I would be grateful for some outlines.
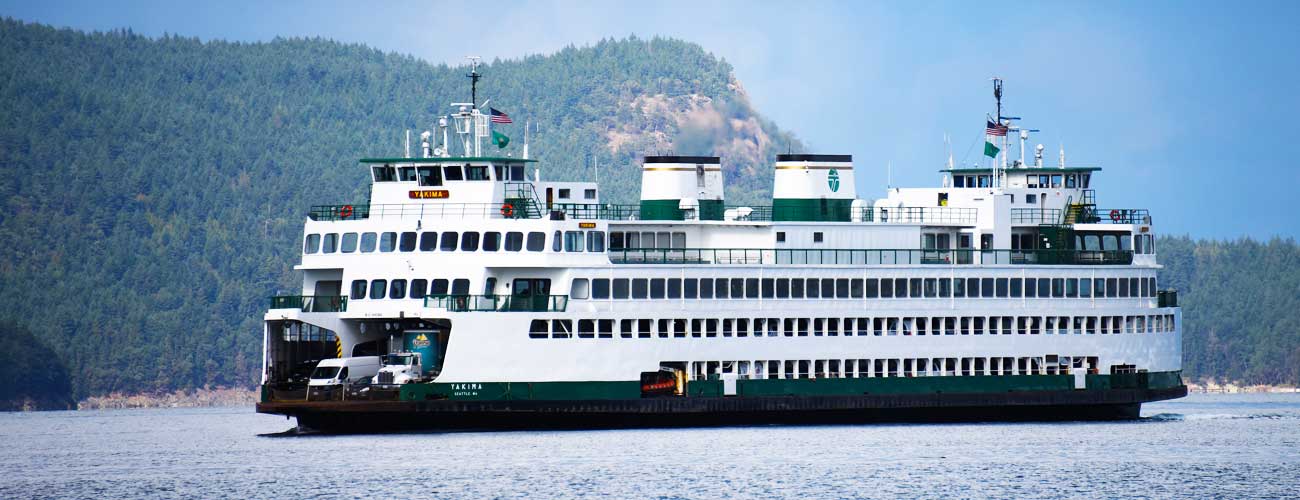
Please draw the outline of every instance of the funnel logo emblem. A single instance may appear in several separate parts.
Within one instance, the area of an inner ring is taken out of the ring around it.
[[[840,185],[840,180],[838,171],[835,169],[831,169],[828,173],[828,186],[832,192],[837,192]]]

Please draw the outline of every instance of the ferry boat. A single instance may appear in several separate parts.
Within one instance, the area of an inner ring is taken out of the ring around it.
[[[546,181],[524,144],[522,156],[491,155],[494,115],[481,110],[476,93],[422,136],[418,154],[359,160],[371,177],[369,200],[311,207],[305,220],[299,294],[272,297],[265,318],[260,412],[295,417],[301,427],[327,432],[376,432],[413,429],[569,428],[904,421],[1133,419],[1144,402],[1182,397],[1180,312],[1175,291],[1160,289],[1153,221],[1146,209],[1098,208],[1094,189],[1100,167],[1044,163],[1041,144],[1026,162],[1024,146],[1030,131],[1001,113],[1001,81],[994,81],[998,105],[986,128],[992,160],[978,166],[943,168],[941,187],[888,189],[877,199],[858,197],[853,157],[839,154],[778,154],[770,206],[738,206],[726,203],[720,157],[644,156],[639,205],[603,204],[598,183]],[[1008,136],[1019,136],[1020,159],[1008,159]]]

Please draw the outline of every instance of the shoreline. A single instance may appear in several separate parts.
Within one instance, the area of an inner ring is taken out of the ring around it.
[[[76,409],[81,410],[164,408],[189,408],[251,406],[255,404],[259,396],[259,390],[255,388],[237,388],[218,387],[187,390],[178,390],[170,392],[128,394],[118,393],[90,397],[78,402]]]

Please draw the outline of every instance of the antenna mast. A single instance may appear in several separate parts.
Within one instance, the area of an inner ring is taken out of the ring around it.
[[[477,83],[481,76],[477,71],[477,67],[479,66],[481,57],[477,56],[466,56],[470,60],[471,72],[465,76],[471,78],[471,106],[475,109],[477,109],[476,87]]]

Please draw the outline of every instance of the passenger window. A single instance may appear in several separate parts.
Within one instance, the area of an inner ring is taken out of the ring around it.
[[[494,252],[500,250],[501,236],[500,232],[487,232],[483,234],[482,247],[482,251],[490,251]]]
[[[683,232],[673,232],[671,238],[673,248],[686,248],[686,234]]]
[[[406,298],[406,279],[393,279],[390,286],[389,298],[394,299],[402,299]]]
[[[559,189],[557,197],[561,199],[567,199],[571,198],[571,189]]]
[[[509,232],[506,234],[505,245],[505,249],[508,251],[517,252],[522,250],[523,244],[523,232]]]
[[[590,295],[590,281],[586,278],[576,278],[572,281],[570,293],[571,297],[575,299],[587,299]]]
[[[360,252],[367,253],[374,252],[376,247],[376,233],[372,232],[365,232],[367,233],[362,233],[360,243]]]
[[[545,246],[545,236],[543,232],[529,232],[528,234],[526,247],[529,252],[540,252],[544,250]],[[515,232],[510,234],[516,234]]]
[[[479,232],[466,232],[462,235],[461,242],[461,251],[477,251],[479,246]]]
[[[338,233],[329,233],[323,235],[321,253],[334,253],[337,251],[338,237]]]
[[[438,233],[431,231],[421,233],[420,237],[419,246],[420,251],[425,252],[436,250],[438,241]]]
[[[584,199],[589,200],[596,199],[596,193],[597,193],[596,189],[584,189]]]
[[[562,239],[563,241],[562,232],[557,230],[558,231],[554,231],[552,238],[552,252],[559,252],[563,249]]]
[[[449,281],[446,279],[433,279],[431,286],[430,295],[437,296],[444,296],[448,294],[449,290]]]
[[[849,279],[835,279],[835,297],[840,298],[848,298],[850,294],[849,285]]]
[[[583,233],[580,231],[566,231],[564,234],[564,250],[567,252],[582,252],[584,249]]]
[[[370,293],[369,298],[377,300],[380,299],[384,299],[387,287],[387,281],[380,279],[371,281]]]
[[[632,279],[632,299],[644,299],[648,297],[648,279],[644,278],[640,278],[636,279]]]
[[[666,292],[666,286],[665,279],[661,278],[650,279],[650,294],[649,298],[654,299],[661,299],[665,298]]]
[[[820,298],[821,296],[820,291],[821,289],[819,285],[820,281],[814,278],[804,279],[805,285],[805,294],[807,298]]]
[[[342,253],[353,253],[356,251],[358,235],[353,232],[343,234],[341,242],[341,247],[340,249]]]
[[[425,297],[428,287],[428,283],[426,279],[414,279],[410,281],[409,297],[413,299],[421,299]]]
[[[745,298],[746,284],[746,280],[736,278],[730,280],[730,294],[731,298],[738,299]],[[757,292],[757,282],[755,278],[755,292]]]
[[[588,231],[586,235],[587,243],[587,252],[605,252],[605,239],[604,241],[605,233],[602,231]]]
[[[744,298],[758,298],[760,291],[760,281],[756,278],[748,278],[744,280]],[[737,280],[733,280],[733,285]]]
[[[790,297],[797,299],[805,297],[805,283],[803,279],[796,278],[791,280],[791,292]]]
[[[415,250],[417,239],[417,233],[413,232],[402,232],[400,239],[400,244],[399,248],[401,252],[410,252]]]
[[[866,279],[865,284],[865,298],[879,298],[879,283],[877,279]]]
[[[443,232],[441,236],[440,251],[449,252],[455,251],[458,244],[459,234],[455,232]]]
[[[594,279],[592,282],[592,297],[596,299],[608,299],[610,295],[610,290],[609,279]]]
[[[629,279],[625,278],[613,279],[613,299],[627,299],[630,295],[630,284]]]
[[[365,280],[353,280],[351,286],[351,294],[350,298],[354,300],[364,299],[366,295],[368,282]]]
[[[699,299],[710,299],[714,298],[713,289],[714,279],[704,278],[699,280]]]
[[[310,234],[306,236],[304,243],[304,254],[313,254],[319,252],[320,242],[321,238],[319,234]]]
[[[469,279],[456,279],[452,281],[451,291],[452,295],[469,295]]]
[[[382,252],[390,252],[394,251],[396,244],[397,236],[397,232],[383,232],[380,238],[379,249]]]

